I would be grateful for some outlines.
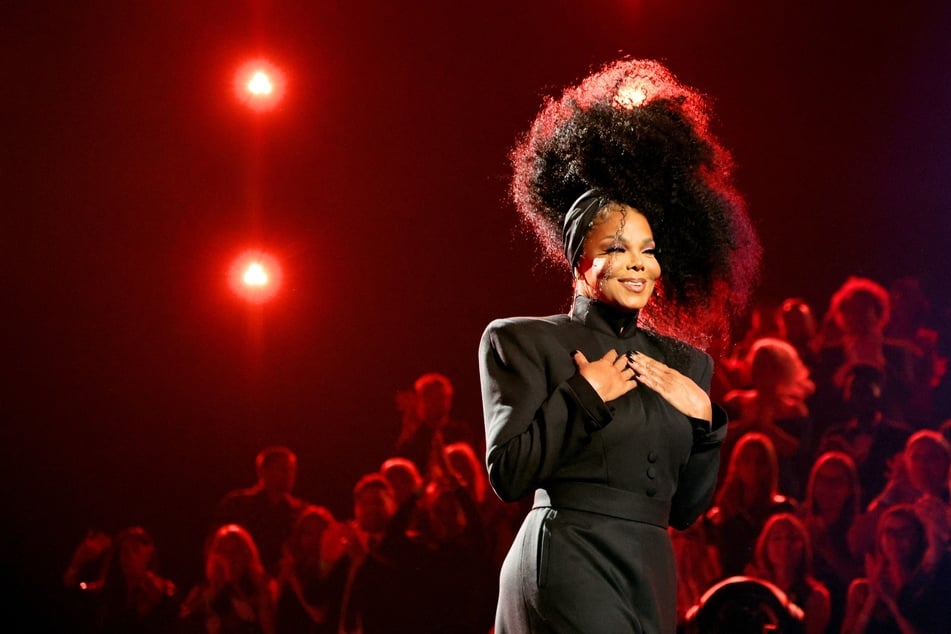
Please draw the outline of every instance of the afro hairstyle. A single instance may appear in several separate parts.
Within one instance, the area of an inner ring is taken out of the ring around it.
[[[562,225],[572,203],[587,190],[597,188],[613,201],[635,208],[647,218],[656,239],[663,272],[654,300],[641,312],[640,321],[649,328],[707,348],[713,338],[725,342],[735,321],[746,309],[758,275],[761,248],[742,199],[731,183],[732,158],[710,132],[707,101],[701,94],[681,84],[664,66],[655,61],[626,58],[610,63],[564,91],[560,98],[548,98],[531,126],[510,153],[514,174],[510,191],[522,220],[536,233],[548,258],[563,262]]]

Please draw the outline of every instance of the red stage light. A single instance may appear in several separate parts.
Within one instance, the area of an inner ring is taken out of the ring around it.
[[[262,303],[273,298],[281,286],[282,276],[281,268],[276,258],[260,250],[248,250],[233,261],[229,271],[229,284],[234,292],[247,301],[254,303]]]
[[[234,83],[234,88],[237,99],[252,109],[258,111],[265,111],[275,108],[283,97],[286,87],[286,80],[285,75],[278,67],[263,58],[244,63],[235,74]]]

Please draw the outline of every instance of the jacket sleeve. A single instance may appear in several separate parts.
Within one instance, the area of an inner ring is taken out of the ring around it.
[[[604,427],[612,418],[612,412],[586,380],[578,373],[557,384],[550,384],[551,366],[543,353],[544,343],[536,330],[512,327],[511,323],[496,321],[486,329],[480,347],[480,373],[486,433],[486,458],[490,482],[499,497],[508,502],[528,496],[587,440],[592,432]],[[555,354],[562,352],[557,345],[552,345]]]
[[[719,406],[713,403],[713,417],[709,425],[706,420],[690,419],[693,430],[693,443],[690,456],[685,464],[680,470],[677,489],[672,500],[670,519],[670,525],[679,530],[686,529],[705,511],[711,502],[716,486],[720,460],[719,449],[727,434],[727,413]],[[714,363],[709,355],[704,354],[702,369],[694,380],[709,394]]]

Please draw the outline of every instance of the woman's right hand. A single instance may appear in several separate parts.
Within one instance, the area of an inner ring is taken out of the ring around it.
[[[594,361],[589,361],[581,351],[574,351],[573,359],[578,368],[578,372],[585,378],[602,399],[606,403],[616,399],[637,387],[637,382],[634,378],[634,370],[629,367],[627,357],[619,354],[613,349],[607,351],[603,357]]]

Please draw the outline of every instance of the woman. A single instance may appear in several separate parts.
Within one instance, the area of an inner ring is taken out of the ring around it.
[[[890,508],[883,514],[877,526],[874,553],[866,557],[866,576],[855,580],[849,588],[842,632],[921,634],[951,631],[951,612],[947,606],[948,589],[951,585],[951,567],[946,556],[933,570],[927,570],[924,565],[929,545],[926,527],[911,505],[901,504]]]
[[[278,592],[276,622],[278,634],[336,634],[339,626],[339,618],[345,586],[351,561],[333,541],[337,534],[333,529],[338,525],[330,511],[323,507],[307,506],[296,521],[293,531],[286,545],[278,580]]]
[[[794,501],[778,492],[779,472],[775,450],[768,436],[756,432],[744,435],[732,450],[724,483],[717,495],[716,505],[707,513],[707,523],[714,543],[720,556],[721,573],[725,576],[739,575],[752,560],[757,537],[768,519],[774,514],[794,511]]]
[[[184,632],[201,632],[209,634],[275,634],[274,601],[269,579],[264,569],[256,546],[250,534],[238,524],[228,524],[219,528],[212,537],[205,563],[206,580],[191,591],[182,606],[181,617]]]
[[[574,300],[570,315],[496,320],[486,329],[479,349],[490,483],[501,498],[509,502],[534,494],[536,500],[503,564],[495,632],[674,632],[676,627],[675,566],[667,526],[685,528],[704,510],[713,492],[726,419],[707,394],[713,367],[711,357],[669,333],[695,342],[721,334],[725,318],[746,304],[760,249],[728,176],[729,156],[707,132],[704,103],[697,93],[679,84],[663,66],[650,61],[622,60],[609,65],[547,104],[514,154],[514,197],[524,219],[533,227],[549,254],[563,253],[573,277]]]
[[[179,598],[174,583],[158,575],[157,552],[153,539],[147,531],[140,527],[131,527],[120,531],[112,540],[101,533],[90,533],[78,549],[70,570],[77,570],[85,560],[105,552],[105,559],[102,577],[96,581],[79,583],[74,573],[67,571],[67,582],[73,580],[84,596],[94,599],[92,608],[95,622],[89,630],[110,634],[131,633],[156,634],[173,631],[179,607]]]
[[[751,388],[733,390],[725,396],[723,405],[733,422],[731,426],[735,439],[748,432],[757,431],[769,437],[777,451],[780,469],[780,487],[786,494],[801,498],[801,484],[812,457],[812,425],[805,399],[815,390],[808,371],[794,347],[781,339],[766,337],[755,341],[748,352],[744,365]],[[724,448],[729,451],[729,441]]]
[[[782,590],[791,601],[803,609],[804,615],[805,634],[823,634],[830,619],[830,594],[823,584],[812,576],[812,555],[809,537],[805,527],[794,515],[782,513],[772,516],[764,527],[757,541],[754,561],[748,570],[748,574],[770,582]]]
[[[846,592],[853,579],[859,576],[861,569],[860,560],[853,556],[849,548],[848,534],[860,511],[861,487],[854,461],[846,454],[839,452],[826,452],[819,457],[810,473],[805,500],[800,510],[800,517],[808,530],[813,551],[813,569],[816,576],[830,592],[832,611],[830,619],[830,631],[838,632],[843,618]]]

